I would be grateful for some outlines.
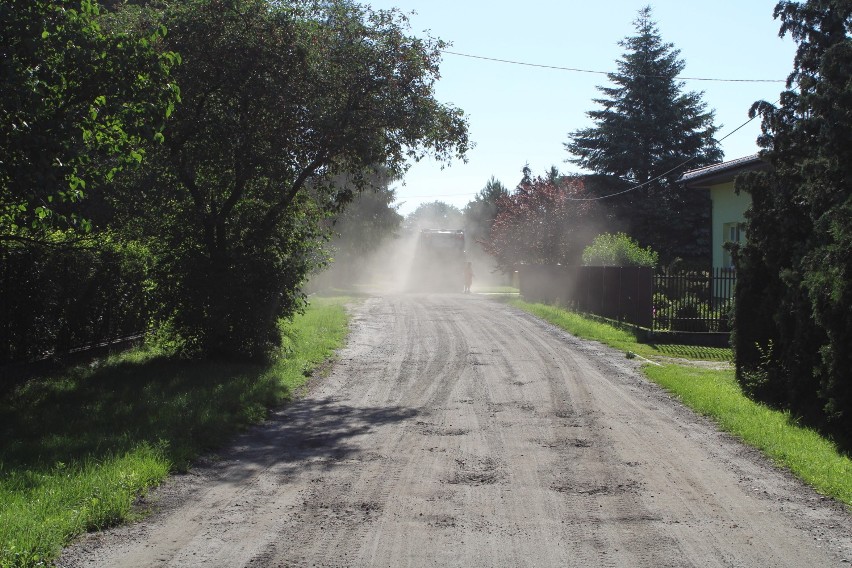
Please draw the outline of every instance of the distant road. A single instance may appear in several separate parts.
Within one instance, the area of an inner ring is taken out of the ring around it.
[[[618,352],[574,338],[530,316],[483,297],[462,294],[374,297],[355,308],[352,333],[329,377],[318,382],[309,395],[276,414],[270,422],[243,435],[217,459],[207,459],[189,474],[176,477],[150,497],[155,513],[141,523],[90,536],[64,553],[59,566],[260,566],[265,566],[680,567],[782,567],[847,566],[852,557],[852,518],[841,506],[822,498],[674,401],[639,375],[634,362]]]

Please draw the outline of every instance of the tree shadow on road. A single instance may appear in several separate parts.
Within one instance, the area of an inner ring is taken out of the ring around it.
[[[354,406],[328,397],[319,399],[309,398],[299,400],[274,413],[268,421],[254,427],[236,439],[233,445],[218,456],[224,464],[224,481],[238,483],[258,468],[274,467],[285,476],[308,467],[327,471],[344,462],[365,461],[385,458],[364,443],[362,438],[385,426],[404,422],[419,414],[416,409],[395,406],[371,407]]]

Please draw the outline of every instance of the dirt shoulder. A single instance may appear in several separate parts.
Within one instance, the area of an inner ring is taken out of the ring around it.
[[[306,397],[275,413],[269,421],[240,437],[231,448],[198,464],[189,474],[177,476],[151,494],[146,504],[153,512],[145,521],[88,536],[62,554],[59,566],[838,566],[852,560],[852,517],[844,507],[820,496],[670,398],[638,373],[639,362],[598,344],[577,339],[525,313],[475,295],[371,297],[356,308],[351,337],[333,369]]]

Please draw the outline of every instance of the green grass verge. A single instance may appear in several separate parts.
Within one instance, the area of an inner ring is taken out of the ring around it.
[[[762,451],[778,465],[785,467],[821,493],[835,498],[852,506],[852,459],[839,453],[835,445],[810,429],[799,426],[786,413],[771,409],[744,396],[731,370],[713,370],[690,368],[677,365],[667,365],[660,367],[648,366],[644,368],[646,375],[700,414],[710,417],[723,429]]]
[[[755,402],[745,396],[735,379],[733,370],[713,370],[673,364],[659,366],[645,365],[642,370],[650,379],[659,384],[692,409],[714,420],[721,428],[762,451],[780,466],[785,467],[819,492],[852,506],[852,460],[839,452],[836,446],[813,430],[799,426],[788,414]],[[579,337],[599,341],[620,350],[636,353],[652,360],[661,356],[714,361],[731,360],[730,350],[679,345],[646,345],[638,342],[632,333],[553,306],[527,303],[516,299],[510,299],[506,302],[552,323]]]
[[[1,568],[49,565],[64,544],[81,532],[103,528],[131,518],[133,501],[148,488],[159,483],[170,471],[183,469],[200,453],[220,446],[241,429],[264,418],[269,407],[287,400],[306,382],[312,370],[329,358],[344,340],[348,322],[343,298],[315,298],[304,314],[281,324],[282,350],[274,362],[264,365],[179,360],[149,348],[140,348],[103,360],[99,365],[74,368],[60,376],[31,380],[0,405],[0,564]]]
[[[503,300],[508,304],[526,311],[559,327],[580,338],[595,340],[620,350],[633,353],[650,359],[663,358],[679,358],[722,362],[731,361],[732,353],[730,348],[724,348],[667,344],[655,344],[641,343],[632,332],[590,319],[579,314],[554,306],[538,303],[531,303],[515,298],[507,298]]]
[[[519,294],[519,289],[512,286],[485,286],[487,285],[479,286],[474,284],[471,289],[473,293],[490,294],[498,294],[515,295]]]

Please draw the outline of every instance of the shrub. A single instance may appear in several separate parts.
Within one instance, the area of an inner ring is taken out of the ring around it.
[[[149,257],[145,248],[132,244],[118,244],[105,237],[98,242],[74,247],[23,246],[16,243],[9,246],[0,246],[0,296],[3,300],[0,310],[0,364],[38,360],[46,355],[57,354],[104,341],[145,331],[148,317],[147,280],[149,273]]]
[[[649,247],[643,248],[634,240],[624,233],[604,233],[597,236],[591,245],[585,248],[582,255],[583,265],[588,266],[625,266],[656,267],[660,256]]]

